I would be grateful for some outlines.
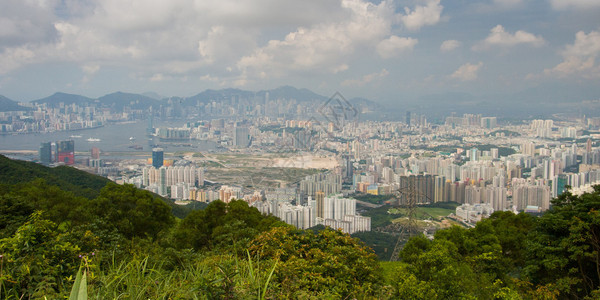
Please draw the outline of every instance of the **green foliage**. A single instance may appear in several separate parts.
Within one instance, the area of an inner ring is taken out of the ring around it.
[[[384,227],[390,224],[392,220],[398,217],[388,213],[389,209],[393,207],[389,205],[385,205],[377,208],[371,209],[361,214],[365,216],[371,217],[371,224],[372,228]]]
[[[99,197],[93,200],[90,205],[92,212],[100,218],[102,223],[109,227],[115,228],[120,234],[129,239],[135,237],[149,237],[155,239],[160,232],[167,229],[174,224],[174,218],[168,205],[147,191],[141,190],[132,185],[127,184],[123,185],[119,185],[112,183],[108,183],[101,191]]]
[[[353,196],[356,200],[362,201],[375,204],[382,204],[386,201],[387,201],[393,198],[393,195],[378,195],[362,194],[358,194]]]
[[[269,229],[274,226],[280,226],[284,224],[276,218],[269,216],[263,216],[256,208],[248,206],[248,203],[242,200],[233,200],[227,204],[221,201],[213,201],[203,210],[192,211],[177,227],[174,234],[175,244],[179,249],[192,248],[196,250],[219,248],[231,248],[232,245],[238,249],[244,249],[249,242],[259,233]]]
[[[81,267],[80,267],[78,272],[69,297],[69,300],[87,300],[87,278],[86,271],[81,269],[83,268]]]
[[[409,299],[493,299],[493,285],[489,277],[484,274],[476,272],[461,256],[457,248],[452,242],[442,239],[437,239],[430,241],[423,236],[410,239],[401,254],[403,263],[398,266],[398,281],[394,281],[396,297]]]
[[[4,184],[10,184],[27,183],[39,178],[43,179],[50,185],[57,186],[63,190],[72,192],[76,195],[85,197],[89,199],[96,197],[99,193],[100,188],[110,182],[108,179],[75,169],[71,167],[63,166],[55,168],[50,168],[31,162],[12,160],[0,154],[0,181]]]
[[[53,222],[42,219],[40,211],[32,214],[31,219],[19,228],[15,234],[11,237],[0,240],[0,253],[2,253],[2,274],[3,298],[12,296],[25,295],[36,298],[43,296],[47,296],[51,298],[58,296],[60,292],[65,291],[68,283],[65,279],[74,273],[78,265],[78,257],[79,247],[67,241],[69,233],[63,230]]]
[[[549,286],[559,291],[561,296],[572,298],[578,298],[588,295],[599,288],[600,282],[600,223],[600,186],[595,186],[593,193],[586,193],[580,196],[576,196],[567,191],[552,201],[552,208],[539,219],[535,228],[528,237],[531,241],[528,245],[525,273],[532,283],[541,286]]]
[[[359,239],[373,250],[380,260],[389,260],[390,258],[396,243],[397,237],[391,234],[387,233],[374,231],[368,232],[357,232],[352,234],[351,237]]]
[[[274,292],[277,298],[298,298],[308,295],[320,297],[349,298],[374,297],[383,281],[382,272],[377,262],[377,258],[371,250],[359,241],[341,232],[328,229],[316,233],[294,229],[289,227],[277,227],[258,236],[250,245],[250,253],[262,259],[269,259],[279,261],[279,266],[275,271],[273,280],[278,287]]]

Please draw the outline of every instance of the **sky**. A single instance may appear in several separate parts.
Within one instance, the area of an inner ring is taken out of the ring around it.
[[[337,91],[349,97],[363,97],[384,103],[413,101],[430,94],[466,93],[474,95],[507,95],[511,93],[560,85],[569,90],[573,101],[600,99],[600,94],[580,93],[600,90],[600,0],[418,0],[396,1],[335,0],[33,0],[1,0],[0,5],[0,94],[19,101],[29,101],[61,92],[97,97],[117,91],[141,93],[150,91],[166,96],[190,96],[207,89],[236,88],[256,91],[286,85],[310,89],[323,95],[331,95]]]

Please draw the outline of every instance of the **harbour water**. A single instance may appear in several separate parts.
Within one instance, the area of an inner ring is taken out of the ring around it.
[[[142,121],[128,123],[112,124],[97,128],[74,131],[66,131],[47,133],[38,133],[7,135],[0,135],[0,150],[17,150],[38,151],[41,142],[51,142],[71,139],[75,141],[75,152],[87,152],[93,147],[97,147],[103,152],[118,152],[120,156],[137,156],[144,153],[150,153],[153,147],[157,146],[162,148],[167,152],[191,151],[193,152],[218,151],[217,143],[211,141],[191,140],[172,142],[164,142],[155,137],[148,137],[146,133],[147,127],[147,122]],[[172,122],[158,123],[154,126],[181,127],[183,122],[178,123]]]

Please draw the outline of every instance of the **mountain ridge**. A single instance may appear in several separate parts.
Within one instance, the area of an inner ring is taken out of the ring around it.
[[[8,98],[2,95],[0,95],[0,112],[17,111],[25,111],[32,110],[32,108],[27,107],[19,105],[18,102]]]

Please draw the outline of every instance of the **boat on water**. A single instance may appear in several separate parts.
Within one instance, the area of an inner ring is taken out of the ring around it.
[[[70,138],[80,138],[83,136],[79,135],[71,135]]]
[[[129,138],[130,141],[135,141],[136,138],[132,136],[132,137]]]
[[[93,138],[91,137],[86,140],[89,142],[99,142],[102,141],[98,138]]]

